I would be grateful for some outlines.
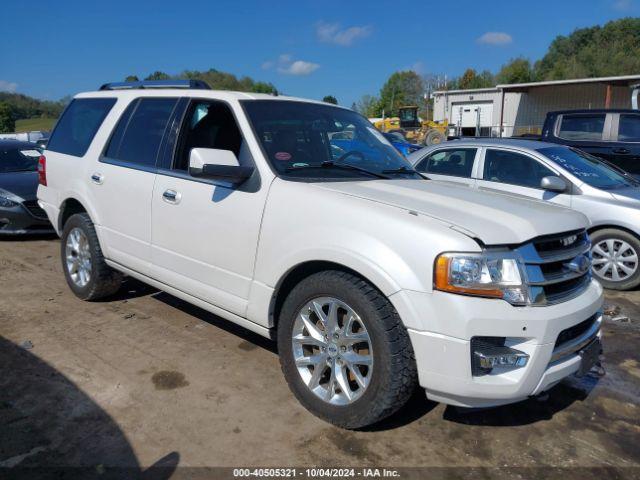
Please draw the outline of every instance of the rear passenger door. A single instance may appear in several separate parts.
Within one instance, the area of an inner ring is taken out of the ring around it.
[[[466,148],[442,148],[430,153],[426,157],[416,164],[416,170],[424,174],[432,179],[464,184],[470,186],[475,184],[474,173],[474,167],[479,148],[468,147]]]
[[[483,162],[481,162],[482,176],[477,183],[479,188],[485,190],[511,193],[541,200],[546,200],[566,206],[571,206],[571,196],[566,193],[551,192],[540,187],[541,180],[546,176],[561,176],[539,160],[525,153],[507,149],[485,148]]]
[[[156,174],[156,162],[167,126],[177,103],[177,98],[148,98],[143,97],[132,101],[122,114],[100,159],[89,176],[95,205],[98,210],[108,258],[140,273],[149,274],[151,270],[151,200]]]
[[[637,178],[640,178],[640,113],[619,113],[614,120],[614,130],[615,134],[611,144],[611,156],[610,160],[617,166],[630,173]]]

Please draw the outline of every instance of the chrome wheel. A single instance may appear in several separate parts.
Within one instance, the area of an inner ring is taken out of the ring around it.
[[[292,332],[293,355],[297,370],[306,386],[318,397],[328,403],[335,405],[347,405],[359,399],[370,383],[373,365],[372,342],[363,321],[355,311],[345,303],[333,297],[319,297],[310,301],[298,312]]]
[[[81,288],[87,285],[91,278],[91,274],[92,268],[89,242],[85,234],[81,229],[76,227],[71,230],[68,235],[65,247],[66,263],[66,267],[70,277],[74,284]]]
[[[638,268],[638,254],[630,244],[620,239],[605,239],[596,244],[592,249],[592,267],[595,274],[599,277],[606,280],[614,282],[623,281],[634,275]]]

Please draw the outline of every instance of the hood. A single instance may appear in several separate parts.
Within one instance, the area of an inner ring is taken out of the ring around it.
[[[38,186],[38,172],[30,171],[27,172],[22,172],[0,173],[0,189],[8,191],[20,197],[24,200],[35,200]]]
[[[640,187],[627,187],[619,189],[606,191],[609,193],[617,200],[624,201],[625,203],[630,202],[635,203],[640,200]],[[640,207],[640,204],[636,205]]]
[[[382,180],[378,181],[344,182],[314,184],[321,188],[416,212],[442,221],[470,236],[477,238],[487,245],[518,244],[542,235],[552,234],[585,228],[589,225],[588,219],[581,213],[546,202],[533,200],[506,194],[482,191],[463,185],[446,184],[433,181],[417,180]]]

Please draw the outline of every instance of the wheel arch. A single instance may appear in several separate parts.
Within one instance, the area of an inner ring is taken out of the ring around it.
[[[591,235],[596,232],[601,230],[608,229],[620,230],[625,232],[635,237],[640,241],[640,235],[632,230],[632,229],[625,226],[612,224],[600,224],[590,227],[587,231],[590,236]]]
[[[372,281],[369,276],[364,275],[355,269],[335,261],[325,260],[310,260],[298,264],[289,269],[280,279],[276,284],[269,308],[269,323],[270,327],[277,328],[278,318],[284,302],[288,295],[296,285],[306,278],[314,274],[324,271],[335,270],[349,273],[356,276],[369,283],[390,301],[389,296],[389,285],[382,285],[380,279],[375,279],[378,281]]]
[[[82,202],[77,199],[73,197],[68,197],[61,203],[60,208],[60,212],[58,216],[58,229],[61,233],[65,224],[69,218],[73,215],[77,213],[89,213],[87,208],[83,204]]]

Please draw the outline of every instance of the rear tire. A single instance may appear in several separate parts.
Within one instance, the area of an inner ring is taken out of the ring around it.
[[[408,334],[395,310],[386,297],[368,282],[350,273],[339,271],[325,271],[313,275],[303,280],[290,292],[283,305],[278,324],[278,342],[281,367],[290,388],[299,401],[314,415],[339,427],[354,429],[372,425],[391,415],[404,406],[417,385],[417,375],[414,355]],[[319,317],[310,306],[327,302],[325,316]],[[335,330],[330,322],[332,301],[335,305]],[[302,347],[301,337],[316,345]],[[322,368],[315,383],[313,373]],[[310,325],[301,320],[305,312]],[[302,348],[313,348],[304,355]],[[363,342],[353,340],[357,334]],[[368,359],[366,366],[361,359]]]
[[[617,229],[602,229],[591,233],[593,268],[594,276],[605,288],[615,290],[630,290],[640,285],[640,240],[634,235],[626,231]]]
[[[123,274],[113,269],[106,264],[93,223],[87,213],[79,213],[71,216],[67,221],[64,226],[61,238],[61,255],[62,265],[66,280],[70,288],[77,297],[83,300],[90,301],[98,300],[115,294],[119,289],[121,285]]]
[[[439,144],[447,140],[444,134],[437,130],[429,130],[426,135],[424,142],[425,146],[429,146]]]

